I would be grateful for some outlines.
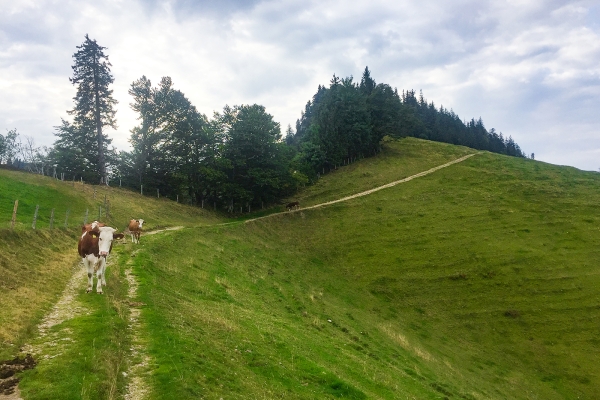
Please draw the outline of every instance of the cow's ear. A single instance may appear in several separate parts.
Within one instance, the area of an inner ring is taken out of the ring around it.
[[[122,239],[124,238],[124,234],[122,233],[117,233],[113,235],[113,238],[116,239]]]

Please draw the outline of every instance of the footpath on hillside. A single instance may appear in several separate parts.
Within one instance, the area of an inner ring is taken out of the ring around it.
[[[37,344],[24,346],[23,353],[29,353],[36,357],[36,362],[59,356],[63,347],[67,346],[71,338],[67,335],[51,332],[50,328],[75,317],[89,312],[78,299],[80,287],[85,280],[85,270],[79,264],[58,301],[49,313],[38,327],[40,336]],[[125,267],[125,276],[128,282],[128,288],[127,298],[130,309],[128,333],[132,339],[132,345],[127,372],[122,372],[128,379],[124,398],[128,400],[136,400],[145,398],[150,390],[144,378],[151,360],[145,349],[144,341],[140,334],[144,324],[139,306],[143,304],[136,301],[138,284],[133,273],[130,261]],[[472,153],[436,167],[390,183],[343,198],[310,206],[295,210],[276,213],[243,221],[248,223],[278,215],[318,208],[346,201],[371,194],[378,191],[428,175],[434,172],[465,160],[479,153]],[[3,393],[0,389],[0,400],[21,400],[16,378],[10,389]],[[146,232],[145,236],[167,231],[183,229],[178,226],[159,230]],[[233,224],[238,222],[230,222],[210,226],[217,226]],[[134,249],[133,255],[139,251]]]
[[[245,223],[247,223],[283,214],[308,210],[343,202],[356,198],[368,195],[381,190],[392,187],[399,184],[407,182],[420,177],[428,175],[434,172],[465,160],[479,153],[472,153],[449,162],[430,169],[396,181],[362,192],[339,199],[306,207],[293,210],[270,214],[269,215],[245,220]]]

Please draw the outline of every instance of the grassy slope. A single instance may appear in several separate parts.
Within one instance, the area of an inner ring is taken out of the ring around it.
[[[367,158],[343,167],[326,175],[314,185],[308,187],[296,196],[302,207],[331,201],[361,192],[399,180],[475,152],[473,149],[460,146],[440,146],[429,141],[407,138],[402,141],[402,145],[398,145],[395,140],[385,137],[382,152],[376,157]]]
[[[152,361],[148,369],[153,398],[459,398],[598,398],[597,352],[600,336],[597,322],[600,312],[598,263],[600,256],[595,247],[600,235],[594,208],[600,198],[600,181],[598,174],[484,153],[447,169],[371,195],[322,209],[277,216],[247,224],[193,228],[145,237],[135,257],[130,257],[131,245],[118,247],[109,274],[109,296],[79,296],[94,312],[65,324],[78,344],[26,374],[21,385],[27,398],[107,398],[123,392],[125,380],[120,376],[129,344],[123,332],[127,311],[123,304],[123,265],[133,263],[139,280],[145,330]],[[377,159],[368,159],[331,174],[299,197],[303,206],[329,200],[381,184],[430,168],[470,151],[458,147],[409,139],[393,144]],[[187,216],[188,224],[206,225],[206,220]],[[71,376],[70,382],[62,383],[61,376]]]
[[[133,192],[111,188],[103,188],[69,182],[61,182],[48,177],[0,169],[0,305],[0,359],[7,358],[16,352],[18,347],[34,335],[34,327],[63,289],[79,260],[76,249],[77,237],[87,208],[89,212],[88,222],[97,218],[98,206],[104,205],[104,195],[111,204],[111,218],[101,218],[122,231],[131,217],[147,219],[147,229],[153,229],[159,226],[211,223],[218,220],[201,210],[151,198],[144,198]],[[14,231],[9,230],[14,202],[17,198],[19,202],[17,223]],[[31,230],[31,226],[36,205],[40,205],[36,231]],[[51,209],[55,209],[54,230],[49,229]],[[69,213],[68,228],[64,227],[67,209]]]
[[[482,154],[434,174],[366,197],[323,209],[278,216],[248,224],[188,230],[151,240],[136,259],[149,330],[150,348],[156,364],[152,372],[154,398],[220,398],[279,398],[349,398],[594,398],[600,396],[597,360],[600,277],[596,270],[600,257],[596,244],[600,238],[595,208],[600,198],[599,174],[490,154]],[[429,168],[430,155],[457,152],[457,147],[408,139],[393,147],[397,149],[421,147],[424,153],[422,171]],[[304,204],[332,199],[330,191],[312,189]],[[334,173],[323,179],[323,188],[333,188],[348,177]],[[351,166],[372,177],[380,173],[374,161],[372,171],[365,163]],[[405,176],[400,156],[394,175]],[[187,243],[183,251],[177,243]]]

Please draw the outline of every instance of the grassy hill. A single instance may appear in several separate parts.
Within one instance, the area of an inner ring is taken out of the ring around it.
[[[157,217],[154,225],[185,224],[185,229],[144,237],[140,246],[116,246],[109,277],[109,295],[86,296],[84,281],[78,291],[79,301],[91,311],[53,328],[58,335],[68,331],[72,343],[23,375],[21,387],[24,398],[120,398],[136,379],[145,382],[145,396],[151,399],[178,398],[237,399],[258,398],[505,399],[551,399],[600,398],[598,350],[600,335],[599,219],[594,209],[600,200],[600,174],[484,152],[429,175],[366,196],[322,208],[288,213],[250,222],[209,226],[218,219],[204,214],[179,217],[176,209],[166,224]],[[387,142],[383,154],[336,170],[298,196],[301,206],[317,204],[413,175],[473,151],[465,148],[413,139]],[[138,282],[136,299],[140,313],[137,339],[126,328],[135,312],[127,299],[126,268],[131,268]],[[144,344],[146,358],[131,350],[133,341]],[[139,199],[140,212],[149,213],[152,199]],[[134,375],[128,367],[135,363],[142,365]],[[23,336],[35,342],[35,331]]]

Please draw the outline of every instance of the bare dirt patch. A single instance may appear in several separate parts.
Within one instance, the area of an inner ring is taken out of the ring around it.
[[[0,361],[0,398],[5,399],[20,399],[20,394],[18,391],[18,386],[19,378],[16,374],[21,371],[34,368],[37,363],[31,355],[32,354],[28,354],[23,357],[16,357],[12,360]]]

